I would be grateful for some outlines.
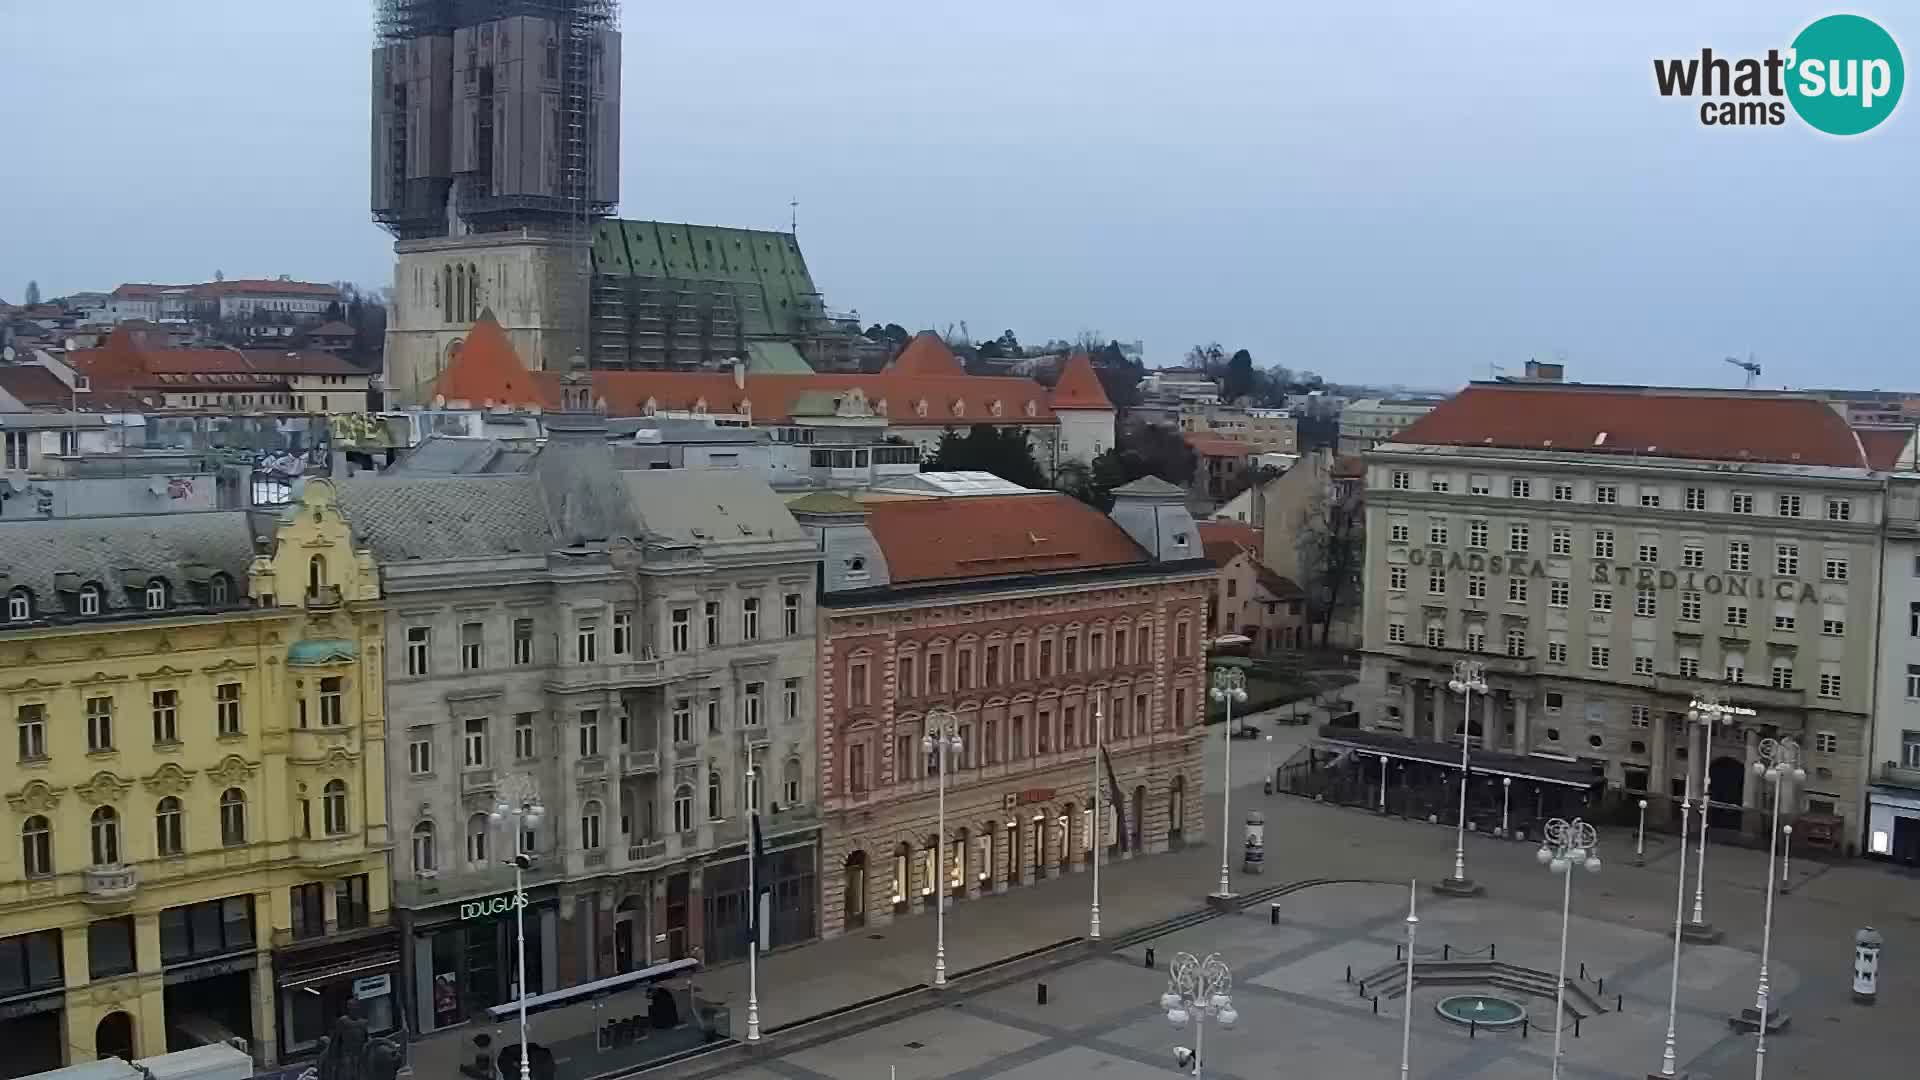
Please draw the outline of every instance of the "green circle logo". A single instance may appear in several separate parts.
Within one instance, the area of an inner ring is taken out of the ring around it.
[[[1832,135],[1857,135],[1876,127],[1892,113],[1900,98],[1904,83],[1904,67],[1898,46],[1889,33],[1873,21],[1857,15],[1839,14],[1821,18],[1804,29],[1794,40],[1787,94],[1796,113],[1813,128]]]

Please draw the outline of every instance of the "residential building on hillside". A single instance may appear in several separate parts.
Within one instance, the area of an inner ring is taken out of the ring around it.
[[[1118,488],[1110,518],[1062,493],[1023,491],[854,500],[816,492],[790,505],[821,551],[818,752],[821,804],[826,816],[822,926],[827,936],[886,925],[899,916],[930,909],[938,896],[971,897],[1086,868],[1093,845],[1092,758],[1103,747],[1112,757],[1100,776],[1105,856],[1164,850],[1201,836],[1205,598],[1214,575],[1179,487],[1149,478]],[[959,745],[943,758],[924,742],[930,731],[950,723]],[[937,829],[936,801],[944,767],[947,833]]]
[[[386,650],[395,846],[394,873],[414,1031],[437,1031],[513,999],[513,907],[487,903],[511,891],[516,844],[536,858],[527,878],[527,991],[545,992],[693,955],[713,964],[745,955],[747,807],[763,812],[775,947],[817,935],[818,782],[813,765],[816,549],[768,486],[744,472],[616,469],[601,417],[547,415],[545,442],[522,470],[498,475],[359,476],[340,485],[344,515],[379,563],[391,610]],[[519,835],[488,820],[497,803],[528,790],[545,806],[546,822]]]
[[[300,282],[284,276],[272,279],[239,279],[177,285],[130,283],[118,286],[107,298],[106,305],[88,310],[100,321],[118,323],[135,320],[154,322],[202,321],[237,321],[262,317],[291,323],[304,319],[317,320],[344,298],[339,288],[331,284]]]
[[[15,841],[0,868],[0,953],[11,987],[1,1028],[8,1076],[116,1055],[132,1059],[161,1053],[178,1041],[240,1041],[263,1066],[310,1053],[344,1002],[358,998],[375,1033],[398,1026],[390,989],[398,958],[387,920],[387,830],[379,590],[371,562],[352,548],[325,483],[316,483],[284,518],[217,512],[0,523],[0,710],[16,727],[17,752],[0,771]]]
[[[1217,436],[1245,443],[1257,453],[1297,454],[1298,450],[1297,421],[1285,410],[1200,403],[1182,404],[1179,415],[1180,430],[1188,433]]]
[[[1219,503],[1233,496],[1246,481],[1251,460],[1256,452],[1251,445],[1235,439],[1212,435],[1186,434],[1183,439],[1196,455],[1196,467],[1191,486],[1195,495]]]
[[[1210,636],[1239,635],[1249,639],[1249,651],[1257,655],[1270,655],[1297,649],[1306,644],[1305,595],[1297,584],[1272,572],[1260,562],[1261,548],[1260,530],[1237,522],[1207,521],[1197,523],[1207,558],[1218,568],[1208,596],[1208,632]]]
[[[1437,398],[1372,398],[1347,402],[1339,414],[1339,452],[1344,455],[1362,453],[1393,437],[1428,413],[1440,402]]]
[[[371,374],[337,356],[317,351],[221,348],[148,348],[126,330],[116,330],[101,348],[69,351],[66,361],[83,374],[97,390],[138,397],[155,410],[252,412],[359,413],[367,411]]]
[[[1446,688],[1455,660],[1480,661],[1490,687],[1466,722],[1484,750],[1515,754],[1522,772],[1539,760],[1573,764],[1589,783],[1646,795],[1665,816],[1688,789],[1709,795],[1724,828],[1761,806],[1762,787],[1751,774],[1762,738],[1791,735],[1805,747],[1808,779],[1787,811],[1798,842],[1851,850],[1858,840],[1866,793],[1878,637],[1871,620],[1880,593],[1883,484],[1844,419],[1824,402],[1804,395],[1633,387],[1475,383],[1367,455],[1363,729],[1400,736],[1419,754],[1460,737],[1458,701]],[[1709,697],[1733,707],[1730,722],[1690,731],[1689,707]],[[1562,763],[1543,783],[1580,783]],[[1765,828],[1762,815],[1747,815],[1745,828]]]

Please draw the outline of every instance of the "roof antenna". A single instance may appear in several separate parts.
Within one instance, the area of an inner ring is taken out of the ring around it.
[[[790,199],[790,232],[797,237],[797,210],[798,204],[797,197]]]

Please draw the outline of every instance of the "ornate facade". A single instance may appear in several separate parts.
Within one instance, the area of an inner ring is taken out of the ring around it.
[[[230,512],[15,522],[0,527],[0,589],[8,605],[0,632],[0,710],[16,727],[16,749],[0,770],[12,840],[0,865],[0,1036],[9,1042],[8,1069],[29,1072],[110,1054],[157,1055],[178,1044],[239,1038],[262,1064],[309,1052],[321,1030],[322,1007],[358,995],[379,1030],[393,1015],[378,979],[396,959],[387,931],[386,819],[378,586],[370,561],[352,550],[326,481],[313,481],[279,521]],[[345,957],[354,959],[354,975],[336,974]]]

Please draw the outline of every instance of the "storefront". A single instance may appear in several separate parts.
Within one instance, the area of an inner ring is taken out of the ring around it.
[[[164,1002],[169,1052],[240,1038],[250,1047],[254,1039],[255,974],[261,955],[255,948],[253,896],[242,895],[164,909],[159,916],[160,947],[164,974]]]
[[[810,832],[802,836],[768,840],[761,869],[764,879],[757,883],[764,898],[768,927],[764,936],[770,948],[780,948],[809,941],[818,936],[818,834]],[[749,886],[749,869],[744,846],[732,858],[710,863],[702,871],[704,961],[711,966],[747,956],[747,917]]]
[[[0,1042],[8,1051],[0,1056],[0,1077],[24,1076],[62,1067],[64,993],[60,931],[42,930],[0,940]]]
[[[281,1063],[316,1055],[321,1039],[352,1002],[357,1004],[373,1035],[386,1035],[401,1027],[400,960],[398,932],[388,927],[321,937],[276,948],[274,955]]]
[[[407,997],[413,1012],[414,1030],[422,1034],[461,1024],[483,1015],[486,1009],[516,998],[517,903],[511,891],[408,913],[402,957],[408,981]],[[527,890],[524,917],[528,994],[538,994],[557,987],[558,898],[552,886]]]
[[[1920,790],[1876,783],[1868,791],[1868,830],[1866,850],[1869,855],[1910,866],[1920,866]]]

